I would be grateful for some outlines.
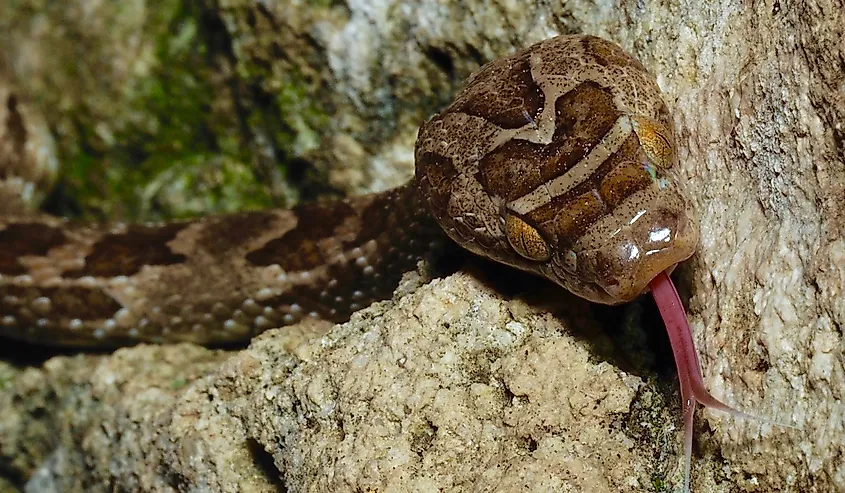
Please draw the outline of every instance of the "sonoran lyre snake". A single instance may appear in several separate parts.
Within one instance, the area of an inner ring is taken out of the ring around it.
[[[415,148],[416,176],[409,184],[386,192],[324,204],[206,218],[190,222],[149,225],[89,226],[40,215],[0,216],[0,335],[29,341],[61,345],[116,345],[142,341],[215,343],[244,340],[268,328],[290,324],[309,316],[341,322],[357,309],[390,295],[403,272],[414,268],[418,259],[445,235],[472,253],[548,278],[584,298],[607,305],[628,302],[654,286],[663,287],[670,281],[663,273],[692,255],[698,240],[697,224],[678,181],[672,120],[654,79],[640,63],[614,44],[595,37],[578,35],[555,37],[489,63],[472,75],[452,104],[421,127]],[[684,398],[706,402],[693,348],[675,346]]]
[[[623,303],[641,294],[654,275],[691,256],[697,241],[697,230],[672,170],[675,161],[671,118],[653,79],[638,62],[611,43],[592,37],[558,37],[486,65],[471,77],[452,105],[421,127],[416,147],[417,179],[397,190],[326,204],[208,218],[182,224],[98,226],[74,225],[53,218],[0,218],[0,284],[4,335],[53,344],[111,344],[138,341],[187,341],[210,343],[245,339],[267,328],[294,322],[308,315],[340,321],[353,311],[391,293],[402,272],[410,270],[442,230],[463,247],[479,255],[547,277],[584,298],[603,303]]]

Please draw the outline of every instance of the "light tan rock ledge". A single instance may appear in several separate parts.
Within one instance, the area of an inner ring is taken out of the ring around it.
[[[33,474],[26,491],[278,491],[282,486],[291,492],[396,491],[672,491],[680,482],[681,464],[675,382],[646,383],[598,355],[602,337],[587,303],[568,297],[556,309],[576,313],[572,318],[552,316],[534,303],[505,297],[471,273],[460,273],[424,284],[415,272],[405,279],[395,298],[358,312],[351,320],[320,335],[322,327],[302,325],[267,332],[240,352],[214,351],[191,345],[139,346],[100,356],[55,357],[39,369],[0,368],[6,388],[0,393],[0,450],[3,467],[20,475]],[[741,464],[725,463],[707,431],[699,426],[694,471],[696,491],[729,491],[738,484],[753,485],[758,479]],[[757,434],[743,445],[753,464],[773,462],[789,451],[782,438],[791,431],[726,418],[721,425]],[[597,338],[582,335],[597,330]]]

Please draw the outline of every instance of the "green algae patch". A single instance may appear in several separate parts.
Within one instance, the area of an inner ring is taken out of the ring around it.
[[[99,122],[79,128],[82,144],[75,155],[66,160],[65,193],[75,198],[84,213],[100,217],[119,217],[133,220],[189,217],[206,212],[223,212],[273,206],[270,190],[256,173],[241,119],[226,80],[219,75],[198,25],[197,13],[171,2],[169,10],[163,3],[151,20],[154,54],[146,75],[136,80],[123,103],[125,108],[116,108],[116,112],[123,113],[118,121]]]
[[[21,68],[15,73],[29,100],[43,112],[56,141],[62,172],[57,189],[48,201],[47,209],[54,213],[98,219],[150,220],[189,217],[199,214],[289,205],[296,196],[287,182],[287,162],[302,151],[319,147],[320,126],[328,120],[310,100],[315,96],[300,74],[286,74],[287,66],[272,65],[272,84],[245,70],[237,47],[253,35],[227,23],[221,10],[194,2],[167,0],[159,2],[99,2],[82,7],[71,2],[46,3],[28,0],[0,6],[0,41],[4,41],[11,61]],[[16,63],[16,56],[25,56],[24,63]],[[25,43],[37,36],[38,44]],[[260,33],[269,37],[273,28]]]

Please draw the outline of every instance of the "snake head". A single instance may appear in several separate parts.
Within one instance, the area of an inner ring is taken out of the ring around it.
[[[469,79],[452,104],[421,127],[416,146],[416,176],[423,197],[447,234],[466,249],[509,265],[544,276],[583,298],[606,304],[626,303],[647,290],[649,282],[659,273],[692,256],[698,240],[697,223],[676,176],[678,165],[671,117],[653,77],[637,61],[613,43],[589,36],[559,36],[483,66]]]
[[[628,302],[648,290],[649,283],[660,273],[671,269],[694,253],[698,240],[697,220],[671,170],[644,148],[640,132],[635,132],[629,145],[630,159],[620,162],[601,176],[596,177],[594,186],[589,187],[558,210],[537,223],[536,234],[549,239],[553,247],[545,264],[539,265],[540,273],[582,297],[597,302],[612,304]],[[505,234],[511,244],[520,242],[518,231],[506,227]],[[528,214],[528,219],[537,219],[537,215]],[[506,218],[512,213],[506,210]]]

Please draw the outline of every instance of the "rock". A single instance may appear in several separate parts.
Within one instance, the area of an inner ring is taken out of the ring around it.
[[[0,210],[5,214],[25,214],[41,201],[55,180],[59,165],[53,138],[39,110],[26,101],[0,57],[0,167],[4,174],[0,183]]]
[[[302,360],[288,370],[265,364],[245,365],[254,371],[230,371],[233,379],[251,391],[234,406],[234,413],[242,417],[249,434],[271,452],[291,491],[436,491],[462,489],[468,483],[481,490],[516,491],[548,491],[568,487],[578,491],[638,491],[645,487],[656,466],[626,431],[624,424],[642,382],[605,362],[592,360],[588,342],[574,338],[554,317],[533,310],[521,300],[506,300],[472,275],[460,274],[430,283],[413,294],[356,314],[350,322],[297,349]],[[263,338],[233,361],[268,361],[276,340]]]
[[[218,404],[207,388],[210,377],[229,354],[188,345],[146,346],[120,350],[109,356],[56,357],[48,361],[43,368],[26,370],[1,394],[0,445],[4,463],[15,466],[31,476],[26,491],[113,491],[113,486],[125,491],[175,491],[188,486],[198,491],[234,491],[274,491],[269,482],[265,480],[246,443],[242,427],[225,413],[217,412]]]
[[[718,413],[706,413],[721,454],[731,465],[738,489],[752,491],[832,491],[845,489],[845,434],[842,392],[845,387],[845,304],[841,295],[845,289],[845,158],[841,122],[845,109],[842,73],[829,70],[833,59],[843,58],[842,2],[821,2],[795,9],[744,11],[737,16],[724,16],[721,8],[696,6],[687,15],[713,24],[694,23],[701,29],[679,29],[677,41],[659,43],[652,52],[664,58],[659,71],[671,95],[676,98],[675,114],[681,129],[681,156],[701,218],[702,236],[700,252],[682,268],[691,296],[688,306],[707,385],[715,393],[740,407],[781,422],[794,423],[800,430],[779,430],[753,422],[736,421]]]
[[[651,398],[641,379],[593,356],[591,341],[572,334],[556,317],[533,308],[522,299],[507,299],[473,274],[460,273],[422,286],[405,295],[367,308],[323,335],[308,325],[270,331],[256,338],[248,349],[230,354],[187,345],[135,347],[102,356],[57,357],[17,378],[0,401],[0,430],[6,458],[27,456],[27,443],[54,443],[40,449],[43,461],[30,483],[57,485],[57,491],[106,491],[115,488],[132,491],[272,491],[280,482],[290,491],[427,491],[459,489],[468,484],[499,491],[545,491],[572,488],[579,491],[643,491],[656,476],[679,473],[677,454],[658,454],[654,436],[674,428],[676,407]],[[48,431],[38,438],[14,439],[36,425]],[[36,403],[35,395],[52,402],[39,407],[15,405],[23,400]],[[596,321],[584,316],[582,327],[598,330]],[[412,275],[406,283],[420,284]]]
[[[447,101],[462,78],[484,61],[559,32],[588,32],[615,40],[642,60],[656,75],[676,116],[682,166],[703,227],[699,254],[678,269],[708,388],[717,396],[742,409],[801,427],[796,430],[737,420],[716,412],[699,413],[693,469],[693,491],[835,491],[845,489],[845,408],[841,403],[845,382],[845,239],[845,133],[845,93],[842,89],[842,0],[818,0],[798,5],[768,4],[745,8],[724,4],[635,2],[606,8],[590,2],[542,3],[498,1],[446,5],[439,2],[351,2],[347,4],[230,0],[202,9],[217,29],[225,63],[196,71],[204,89],[222,87],[207,74],[223,74],[229,88],[259,87],[255,92],[220,93],[215,100],[242,103],[260,124],[248,136],[273,136],[296,156],[317,164],[337,188],[367,190],[392,185],[380,172],[393,162],[406,171],[416,124]],[[461,433],[442,443],[426,420],[413,421],[406,410],[356,401],[340,387],[339,365],[324,376],[289,353],[258,357],[280,335],[269,334],[222,366],[209,364],[209,387],[229,374],[228,427],[204,435],[233,437],[229,453],[254,460],[237,464],[264,487],[281,474],[292,490],[305,483],[308,471],[323,471],[322,481],[372,481],[374,471],[406,456],[401,471],[424,466],[416,449],[455,443],[442,462],[468,458],[454,474],[480,470],[475,460],[488,460],[489,471],[463,483],[468,489],[500,477],[506,490],[504,451],[523,451],[514,469],[533,474],[541,467],[528,461],[545,453],[551,463],[568,451],[533,427],[529,418],[508,420],[506,429],[535,431],[534,440],[505,443],[503,430],[490,427],[491,443],[458,446]],[[140,56],[128,59],[142,65],[127,72],[121,40],[154,47],[141,29],[80,30],[83,15],[66,16],[69,32],[103,33],[105,41],[83,45],[100,54],[84,58],[41,46],[70,46],[62,31],[44,27],[49,11],[38,16],[0,15],[5,52],[38,100],[66,155],[78,145],[74,117],[96,129],[156,129],[137,95],[135,77],[150,82],[144,65],[164,58]],[[639,432],[632,417],[614,437],[632,439],[630,471],[617,467],[607,480],[613,485],[658,489],[677,484],[679,473],[676,396],[659,412],[642,401],[661,402],[661,387],[631,383],[620,362],[591,347],[531,335],[522,345],[561,364],[592,353],[592,364],[608,364],[598,380],[615,386],[619,404],[598,409],[606,412],[571,450],[595,450],[595,462],[570,463],[588,474],[567,479],[586,483],[606,452],[579,442],[606,431],[614,416],[650,416]],[[53,396],[75,395],[87,386],[82,367],[99,367],[103,356],[59,360],[15,374],[1,393],[4,421],[37,436],[31,442],[2,429],[2,470],[21,480],[50,455],[49,465],[73,458],[104,457],[84,448],[90,427],[83,417],[76,434],[58,432],[57,421],[84,399],[56,407]],[[572,404],[505,372],[505,352],[481,358],[489,370],[479,394],[446,392],[472,380],[459,365],[442,393],[478,404],[475,423],[494,423],[494,410],[505,410],[504,387],[552,400],[526,405],[515,391],[511,400],[539,415],[545,406],[566,411]],[[291,429],[294,413],[277,422],[251,415],[255,399],[232,373],[248,375],[305,407],[295,412],[313,419]],[[312,465],[314,450],[341,439],[318,437],[314,425],[340,433],[337,423],[320,413],[320,405],[335,402],[334,413],[348,413],[342,430],[360,445],[348,459]],[[64,72],[51,70],[54,60],[79,59],[81,74],[106,74],[80,96]],[[123,349],[111,357],[167,365],[184,347]],[[389,367],[396,382],[413,377],[412,369],[375,364],[382,353],[366,345],[364,363],[374,371],[358,380],[375,383]],[[385,436],[360,435],[357,424],[383,434],[408,422],[419,437],[413,450]],[[80,134],[111,160],[131,154],[94,131]],[[358,472],[358,458],[393,443],[397,451],[371,460],[368,475]],[[330,332],[324,358],[342,361],[338,338],[351,324]],[[163,475],[171,487],[203,476],[181,472]],[[283,107],[291,109],[284,119],[294,130],[286,137],[273,123]],[[464,415],[444,412],[435,416],[447,432]],[[261,469],[261,449],[267,449],[283,472]],[[274,377],[259,378],[265,361],[285,364]],[[261,107],[252,96],[273,94],[269,113],[251,113]],[[506,305],[512,302],[475,287],[474,296]],[[378,397],[409,398],[408,382]],[[235,121],[226,104],[214,107],[217,121]],[[184,464],[162,453],[163,472]],[[297,453],[289,437],[314,438]],[[565,327],[577,334],[591,322],[578,320]],[[307,390],[291,386],[300,367]],[[364,422],[381,411],[393,421]],[[391,334],[405,333],[397,313]],[[169,143],[173,134],[150,132],[152,136]],[[642,470],[639,460],[653,457],[656,464]],[[53,9],[75,8],[78,4],[61,2]],[[548,421],[564,432],[560,416]],[[360,165],[344,171],[344,158]],[[556,364],[548,364],[541,374],[556,372]],[[567,347],[566,358],[551,350]],[[191,390],[202,384],[186,379]],[[432,478],[451,482],[455,475]],[[651,367],[638,371],[652,378]],[[246,370],[232,370],[242,360]]]

